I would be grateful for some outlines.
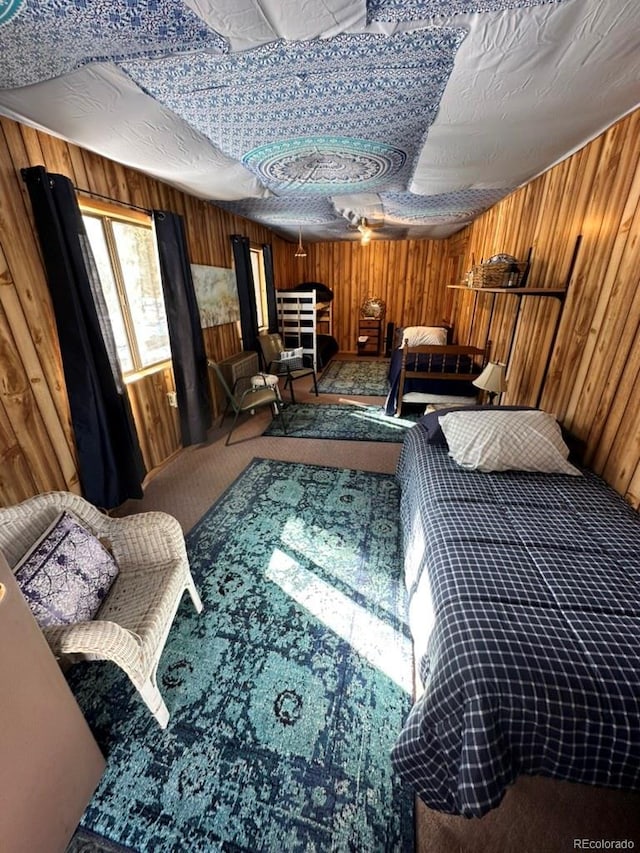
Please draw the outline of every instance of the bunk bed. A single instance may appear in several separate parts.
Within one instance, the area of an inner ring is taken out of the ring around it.
[[[455,399],[462,403],[475,401],[478,392],[471,382],[479,376],[488,360],[488,345],[484,348],[447,344],[451,331],[443,327],[412,327],[410,336],[406,337],[406,330],[401,330],[400,335],[405,335],[402,345],[392,351],[388,374],[389,390],[385,403],[385,414],[400,417],[403,403],[418,403],[441,402]]]
[[[302,348],[305,360],[311,363],[316,370],[322,370],[338,351],[338,344],[332,333],[333,329],[333,292],[323,283],[307,282],[288,290],[276,291],[276,302],[279,331],[286,349]]]
[[[446,813],[479,817],[496,806],[519,775],[538,775],[585,784],[630,790],[640,790],[640,516],[597,475],[573,465],[555,418],[537,410],[506,411],[509,407],[472,407],[428,414],[406,434],[398,464],[408,615],[421,691],[395,743],[392,759],[397,771],[429,807]],[[465,456],[470,441],[485,444],[473,466]],[[508,465],[495,463],[503,454],[514,454]]]

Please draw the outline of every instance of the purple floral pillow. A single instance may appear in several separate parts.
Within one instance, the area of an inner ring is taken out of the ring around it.
[[[118,568],[113,558],[97,538],[80,524],[64,510],[23,557],[14,570],[16,580],[38,623],[42,627],[88,621],[94,617],[118,573]]]

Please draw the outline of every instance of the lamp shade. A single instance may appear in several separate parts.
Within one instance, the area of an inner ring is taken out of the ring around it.
[[[505,373],[506,369],[505,365],[495,362],[488,362],[481,374],[472,382],[473,385],[487,392],[492,396],[500,393],[506,389]]]

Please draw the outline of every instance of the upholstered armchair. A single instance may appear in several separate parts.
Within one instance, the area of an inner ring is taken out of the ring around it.
[[[10,508],[0,508],[0,548],[13,571],[23,556],[64,510],[107,546],[117,566],[117,574],[92,620],[41,627],[54,654],[60,661],[99,660],[111,661],[124,670],[162,728],[167,727],[169,712],[156,683],[157,667],[174,618],[184,592],[188,591],[197,611],[201,613],[202,603],[191,575],[182,528],[175,518],[162,512],[147,512],[122,518],[111,518],[79,496],[65,492],[52,492],[34,496]]]

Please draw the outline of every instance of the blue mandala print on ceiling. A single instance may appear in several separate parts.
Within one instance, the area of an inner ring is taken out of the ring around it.
[[[261,146],[247,153],[243,158],[244,164],[258,175],[267,187],[276,192],[299,191],[323,193],[342,192],[352,189],[363,191],[385,184],[387,178],[398,173],[406,161],[406,152],[380,142],[343,137],[319,137],[288,140]]]
[[[227,41],[210,28],[181,0],[152,0],[144,3],[131,0],[28,0],[20,14],[7,21],[2,33],[2,61],[0,65],[0,86],[9,88],[33,84],[77,69],[91,62],[114,61],[138,56],[161,57],[179,51],[208,50],[222,55],[228,51]],[[9,8],[20,4],[6,1],[0,5],[0,25]],[[49,49],[52,38],[56,39],[56,51]]]
[[[531,7],[553,3],[562,2],[562,0],[368,0],[367,7],[367,17],[369,22],[376,21],[411,21],[442,17],[449,17],[454,15],[500,11],[511,9]]]
[[[138,60],[119,63],[136,83],[200,131],[229,156],[244,160],[250,169],[270,186],[315,192],[319,190],[318,174],[323,173],[324,188],[362,188],[370,185],[397,191],[406,189],[418,151],[435,116],[458,49],[467,33],[463,28],[435,27],[409,33],[341,35],[330,39],[307,42],[275,42],[245,53],[218,57],[202,53],[154,62]],[[298,140],[323,139],[317,173],[310,171],[310,159],[296,150]],[[340,169],[350,177],[343,185],[335,181]],[[330,149],[325,147],[327,137],[335,141]]]
[[[0,26],[2,26],[10,21],[14,17],[15,17],[23,6],[24,6],[25,0],[0,0]]]

